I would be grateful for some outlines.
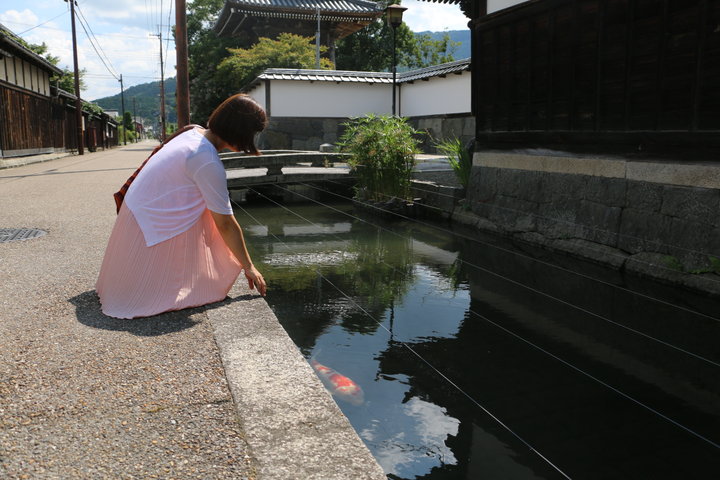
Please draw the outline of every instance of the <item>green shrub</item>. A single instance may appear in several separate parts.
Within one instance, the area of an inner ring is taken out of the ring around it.
[[[392,116],[370,114],[366,116],[354,119],[344,124],[346,129],[338,143],[342,151],[350,153],[349,164],[356,174],[359,186],[356,196],[363,200],[383,201],[395,196],[404,200],[410,199],[410,186],[412,171],[415,164],[415,155],[419,153],[418,142],[413,136],[417,133],[404,119]]]
[[[457,178],[463,187],[467,188],[470,177],[472,165],[472,158],[468,149],[465,148],[459,139],[455,138],[442,141],[436,144],[436,148],[441,154],[446,155],[451,166],[455,173]]]

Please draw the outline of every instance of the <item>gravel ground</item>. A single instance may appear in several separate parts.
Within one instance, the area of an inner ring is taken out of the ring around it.
[[[190,479],[254,479],[256,468],[236,413],[207,315],[208,307],[170,313],[144,320],[120,321],[103,316],[93,287],[115,214],[112,194],[155,146],[150,142],[79,156],[74,156],[0,171],[0,228],[41,228],[49,233],[43,237],[0,245],[0,352],[0,478],[22,479],[130,479],[137,478]]]

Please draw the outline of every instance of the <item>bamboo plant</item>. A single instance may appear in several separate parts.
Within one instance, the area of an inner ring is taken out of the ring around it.
[[[339,141],[340,150],[351,154],[348,163],[357,175],[358,185],[356,196],[359,200],[386,201],[395,198],[406,200],[410,199],[410,188],[412,172],[415,164],[415,156],[419,151],[418,142],[414,136],[418,133],[405,119],[393,116],[369,114],[363,117],[356,118],[344,124],[345,130]]]

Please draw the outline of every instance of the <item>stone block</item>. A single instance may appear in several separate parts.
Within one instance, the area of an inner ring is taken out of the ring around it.
[[[265,146],[262,148],[269,149],[291,149],[291,142],[290,138],[287,134],[276,131],[268,130],[263,133]]]
[[[659,213],[662,205],[662,196],[663,186],[659,184],[646,182],[628,180],[627,184],[626,199],[626,205],[634,209],[642,210],[654,213]]]
[[[463,127],[462,135],[465,137],[469,137],[474,138],[475,136],[475,131],[476,125],[474,117],[465,117]]]
[[[578,207],[578,202],[571,197],[567,196],[563,197],[558,196],[554,201],[540,204],[538,208],[537,231],[551,238],[582,238],[584,232],[580,225],[577,224]]]
[[[492,221],[499,224],[506,230],[515,232],[520,231],[532,231],[536,230],[536,218],[537,204],[513,197],[500,195],[494,201],[495,208],[489,218]]]
[[[315,151],[319,150],[320,145],[324,142],[323,141],[320,137],[315,136],[311,136],[306,140],[305,145],[305,149]]]
[[[472,203],[477,202],[487,202],[496,197],[498,191],[497,184],[498,169],[473,166],[471,170],[467,194],[468,201]]]
[[[699,222],[716,227],[720,225],[720,190],[677,186],[664,186],[662,192],[662,200],[661,213],[674,217],[692,219]]]
[[[462,136],[464,128],[464,118],[449,118],[445,119],[442,130],[442,135],[444,139],[458,138]]]
[[[437,136],[442,134],[443,128],[443,124],[442,119],[435,117],[430,118],[426,118],[418,120],[418,130],[424,130],[433,135],[437,140]]]
[[[669,226],[668,231],[664,233],[667,245],[667,251],[680,260],[687,270],[693,270],[701,268],[708,264],[708,259],[712,234],[712,230],[707,228],[707,225],[696,221],[691,218],[682,218],[670,217],[668,222]]]
[[[584,175],[566,174],[562,174],[543,172],[542,177],[541,188],[547,198],[554,198],[558,196],[570,196],[579,199],[584,198],[587,184],[588,176]]]
[[[577,218],[577,223],[585,227],[583,230],[583,238],[590,241],[613,247],[616,247],[618,242],[618,234],[622,212],[622,208],[618,207],[613,207],[587,200],[583,200],[579,202],[579,208]]]
[[[613,207],[624,207],[627,195],[627,183],[625,179],[591,176],[587,178],[584,198],[591,201]]]
[[[498,175],[498,189],[501,193],[518,197],[532,202],[541,203],[547,201],[546,193],[542,188],[544,173],[535,171],[512,170],[502,169]]]
[[[331,133],[337,135],[339,130],[339,124],[346,121],[345,119],[323,119],[322,124],[322,132],[325,134],[329,134]]]
[[[710,231],[708,245],[708,255],[715,258],[720,259],[720,228],[715,228]]]
[[[649,213],[645,211],[631,208],[625,208],[622,212],[619,231],[618,244],[619,248],[630,253],[649,252],[655,252],[668,254],[670,250],[665,240],[667,237],[670,226],[670,221],[669,217],[656,213]]]

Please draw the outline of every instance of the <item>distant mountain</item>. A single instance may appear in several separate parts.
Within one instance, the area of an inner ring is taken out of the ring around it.
[[[140,117],[157,122],[160,114],[160,82],[157,81],[138,85],[125,89],[124,94],[125,111],[130,112]],[[171,123],[177,123],[176,102],[176,80],[174,77],[164,80],[166,122]],[[105,110],[112,110],[121,111],[121,95],[119,94],[113,96],[101,98],[93,101]]]
[[[462,43],[458,47],[453,55],[455,60],[459,60],[471,57],[471,44],[470,29],[465,30],[457,30],[438,32],[425,31],[421,32],[413,32],[417,35],[422,34],[429,34],[433,40],[440,40],[446,32],[449,36],[451,41]]]

